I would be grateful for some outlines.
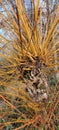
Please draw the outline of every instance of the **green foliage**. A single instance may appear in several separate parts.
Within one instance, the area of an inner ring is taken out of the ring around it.
[[[57,127],[57,130],[59,130],[59,124]]]

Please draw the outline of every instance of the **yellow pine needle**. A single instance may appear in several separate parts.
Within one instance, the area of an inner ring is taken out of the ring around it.
[[[15,13],[13,8],[11,4],[8,0],[6,0],[6,2],[10,9],[12,13],[9,11],[2,0],[0,0],[1,5],[2,3],[2,8],[5,10],[6,16],[1,12],[0,15],[1,20],[2,18],[2,24],[0,27],[2,30],[7,32],[7,33],[5,37],[2,33],[0,36],[0,41],[2,46],[0,48],[0,59],[1,57],[0,64],[0,80],[1,78],[0,85],[6,90],[4,93],[2,89],[0,93],[0,98],[3,100],[2,105],[0,109],[1,117],[6,119],[7,116],[8,120],[8,121],[2,123],[2,125],[0,128],[1,129],[2,129],[9,124],[14,124],[12,123],[18,124],[16,123],[21,123],[21,127],[19,124],[18,128],[15,128],[15,130],[22,128],[23,128],[26,126],[34,126],[37,128],[41,126],[39,126],[37,126],[37,122],[40,122],[41,125],[43,124],[47,124],[47,123],[49,120],[49,124],[51,119],[52,122],[52,117],[51,115],[47,122],[46,122],[44,118],[45,117],[49,117],[50,113],[51,114],[49,110],[50,108],[50,106],[47,112],[46,105],[47,103],[49,106],[49,100],[48,103],[46,101],[45,107],[43,102],[38,102],[38,103],[34,101],[33,100],[27,92],[25,91],[28,86],[28,84],[32,87],[30,83],[26,84],[27,79],[23,77],[23,72],[30,71],[34,68],[36,62],[36,58],[39,57],[40,62],[44,63],[47,66],[42,69],[42,72],[47,74],[50,73],[46,71],[50,71],[51,74],[50,68],[51,69],[52,69],[54,73],[59,72],[59,42],[57,36],[59,33],[57,30],[56,32],[56,27],[59,22],[59,16],[55,18],[54,23],[52,18],[50,25],[49,30],[48,29],[46,25],[46,28],[44,38],[43,35],[42,28],[43,30],[42,18],[42,10],[40,7],[40,0],[36,0],[36,2],[33,0],[32,0],[33,8],[34,19],[33,20],[34,25],[32,25],[31,21],[28,16],[25,9],[24,4],[22,0],[16,0],[16,4],[18,11],[18,15],[20,15],[17,18],[17,13]],[[12,118],[13,114],[17,115],[17,119]],[[19,26],[17,22],[17,21],[20,22],[20,28]],[[11,32],[11,38],[9,35],[9,31]],[[42,118],[40,117],[44,114],[45,116]],[[55,70],[55,68],[57,65],[57,70]],[[40,112],[42,111],[42,115],[41,114],[39,115]],[[53,103],[53,97],[52,99],[52,105]],[[40,9],[40,15],[39,12],[39,7]],[[5,26],[2,28],[3,24]],[[47,30],[48,30],[48,34],[47,35]],[[20,35],[21,33],[21,37],[20,39]],[[9,36],[9,40],[8,37],[8,35]],[[8,117],[9,115],[10,117],[10,118]],[[39,25],[38,23],[39,21]],[[39,29],[40,27],[40,31]],[[2,111],[1,109],[2,107]],[[45,109],[45,113],[44,111]],[[7,110],[7,114],[6,112]]]
[[[48,34],[46,39],[43,45],[43,49],[44,51],[45,47],[47,47],[49,41],[55,29],[55,28],[57,25],[59,21],[59,17],[55,19],[54,23],[51,28],[51,29]]]

